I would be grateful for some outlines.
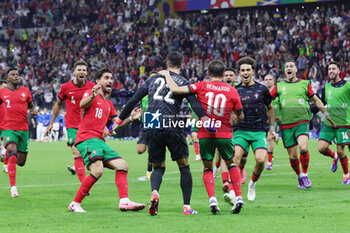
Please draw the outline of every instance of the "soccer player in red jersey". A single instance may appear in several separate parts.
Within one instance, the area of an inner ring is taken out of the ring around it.
[[[8,81],[7,88],[0,89],[0,104],[4,106],[4,122],[3,127],[4,137],[4,141],[8,154],[8,172],[11,188],[11,197],[19,197],[16,186],[16,164],[20,166],[24,166],[26,161],[28,152],[29,128],[27,114],[28,108],[33,116],[37,115],[37,113],[34,109],[34,105],[32,102],[32,98],[30,90],[20,85],[21,79],[20,81],[19,71],[15,67],[8,69],[5,75]]]
[[[198,134],[201,158],[204,166],[203,179],[209,198],[211,213],[216,214],[220,211],[217,200],[215,196],[215,181],[213,175],[213,159],[215,156],[216,147],[218,149],[228,168],[236,197],[236,202],[231,212],[235,214],[239,213],[243,205],[243,200],[241,194],[240,170],[233,160],[234,149],[233,136],[231,122],[231,115],[234,111],[238,116],[238,120],[243,120],[244,116],[240,99],[237,90],[229,85],[221,81],[224,75],[225,67],[224,63],[218,60],[214,60],[209,64],[208,71],[210,78],[209,82],[202,81],[198,83],[186,86],[178,86],[170,75],[168,71],[161,71],[160,74],[165,76],[170,90],[175,94],[187,94],[191,93],[196,94],[198,99],[205,110],[210,119],[215,120],[217,131],[214,133],[207,132],[204,127],[199,127]]]
[[[74,145],[78,128],[81,122],[82,112],[79,105],[84,93],[88,90],[92,89],[95,84],[85,79],[87,78],[88,72],[88,64],[83,61],[79,61],[74,64],[74,78],[73,80],[63,84],[58,95],[58,99],[53,108],[51,120],[45,132],[45,136],[48,136],[52,129],[56,118],[57,117],[64,102],[65,102],[66,108],[65,122],[67,129],[68,141],[67,145],[71,148],[73,152],[74,164],[74,168],[68,167],[68,170],[72,172],[73,176],[76,173],[81,183],[85,176],[85,171],[84,164],[82,156],[75,147]]]
[[[112,103],[108,98],[112,91],[112,83],[113,85],[112,72],[105,68],[98,71],[95,78],[97,84],[90,90],[86,91],[80,103],[80,107],[84,110],[84,115],[78,130],[75,145],[78,150],[83,156],[86,167],[90,170],[90,174],[82,182],[73,202],[69,205],[68,210],[75,212],[86,212],[82,208],[80,204],[91,188],[102,175],[104,167],[114,170],[116,170],[115,181],[118,191],[120,200],[119,205],[119,209],[123,211],[132,210],[142,210],[146,205],[133,202],[128,199],[128,184],[127,177],[128,165],[124,159],[111,148],[106,143],[104,139],[104,130],[109,118],[113,123],[117,120],[116,115],[116,111]],[[125,126],[133,120],[138,119],[142,114],[142,110],[138,109],[133,111],[131,115],[121,126]]]
[[[3,162],[4,162],[4,172],[7,173],[7,166],[8,158],[5,147],[3,145],[2,146],[0,141],[0,143],[0,161]],[[4,122],[4,105],[0,105],[0,140],[3,140],[3,134],[2,129],[3,131],[3,126],[2,126]],[[7,86],[7,84],[5,80],[0,80],[0,89],[6,88]]]

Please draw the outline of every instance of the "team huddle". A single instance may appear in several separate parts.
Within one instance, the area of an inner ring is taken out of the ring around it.
[[[199,124],[196,142],[203,165],[203,181],[208,195],[210,211],[214,214],[220,213],[220,209],[215,194],[215,179],[220,165],[222,172],[224,199],[232,205],[231,213],[236,214],[240,213],[244,205],[240,184],[247,182],[244,167],[251,146],[256,163],[248,185],[247,199],[254,202],[256,195],[256,185],[265,167],[265,161],[267,157],[266,170],[272,170],[273,145],[280,135],[275,129],[280,129],[284,146],[288,152],[291,166],[297,175],[298,187],[302,189],[310,188],[312,184],[308,176],[309,156],[308,148],[309,134],[309,123],[311,114],[309,100],[314,101],[316,112],[320,110],[326,119],[319,138],[319,153],[332,158],[332,172],[337,171],[339,159],[343,170],[342,184],[349,185],[348,159],[345,153],[345,146],[350,144],[350,83],[340,78],[340,65],[332,61],[328,66],[329,81],[325,86],[325,90],[321,100],[313,92],[309,81],[297,78],[297,66],[291,59],[284,64],[286,80],[275,84],[274,78],[268,74],[265,78],[265,86],[253,80],[256,62],[250,57],[241,58],[237,64],[237,69],[242,82],[235,87],[235,71],[231,68],[227,68],[221,60],[213,60],[208,67],[209,81],[202,81],[192,84],[180,74],[183,58],[179,52],[172,52],[166,58],[166,69],[151,75],[126,104],[118,117],[113,104],[108,98],[112,94],[113,72],[106,68],[100,69],[94,77],[95,83],[88,81],[88,64],[79,60],[74,66],[74,79],[62,85],[57,101],[53,109],[53,115],[45,133],[49,134],[64,102],[66,106],[65,120],[67,127],[68,140],[67,145],[72,149],[74,161],[74,169],[81,183],[80,187],[68,208],[71,212],[85,212],[81,205],[84,198],[90,194],[90,190],[102,175],[104,168],[115,170],[115,181],[119,196],[119,209],[123,211],[144,209],[146,205],[128,200],[128,163],[107,144],[104,138],[113,134],[115,130],[124,127],[142,116],[142,109],[135,106],[146,98],[148,103],[144,111],[155,113],[154,118],[161,115],[165,122],[177,122],[183,120],[183,116],[179,115],[184,97],[189,102]],[[5,160],[11,188],[11,197],[19,197],[16,185],[16,165],[24,166],[27,158],[29,137],[27,111],[36,116],[29,89],[19,85],[21,81],[17,68],[9,68],[4,75],[7,82],[0,91],[1,116],[0,127],[5,148],[0,149],[1,162]],[[141,153],[148,149],[149,162],[154,171],[150,172],[151,194],[148,210],[150,215],[157,215],[160,197],[159,192],[166,165],[166,148],[170,151],[171,159],[177,163],[180,173],[180,185],[183,196],[183,215],[199,214],[190,205],[192,190],[192,177],[188,159],[189,153],[184,127],[177,123],[172,127],[166,127],[161,124],[158,128],[142,129],[142,141],[140,136]],[[338,151],[333,152],[329,147],[335,139]],[[90,171],[90,175],[85,175],[85,167]],[[112,124],[106,127],[109,120]],[[298,157],[298,146],[300,153]]]

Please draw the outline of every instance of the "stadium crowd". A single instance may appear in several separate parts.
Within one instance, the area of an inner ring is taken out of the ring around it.
[[[148,11],[158,2],[150,0],[116,1],[63,1],[48,0],[44,1],[5,1],[1,3],[0,29],[6,30],[5,36],[0,36],[0,74],[10,66],[17,66],[24,79],[24,86],[29,87],[37,106],[50,109],[57,96],[61,84],[73,78],[72,70],[74,62],[81,59],[86,61],[91,65],[90,74],[91,78],[99,67],[108,66],[115,74],[114,89],[133,91],[143,84],[148,72],[161,69],[166,55],[172,51],[181,51],[185,57],[185,64],[182,69],[183,75],[194,82],[207,79],[207,66],[212,59],[222,59],[227,66],[236,68],[236,63],[241,56],[252,55],[257,62],[256,79],[262,83],[264,75],[270,74],[277,79],[283,78],[283,64],[288,57],[296,59],[300,78],[312,80],[312,86],[315,92],[320,92],[327,78],[326,65],[331,60],[339,61],[342,69],[341,78],[350,78],[350,11],[342,1],[324,4],[317,8],[301,7],[301,5],[286,6],[282,8],[238,9],[211,11],[205,14],[198,12],[181,13],[177,19],[167,18],[160,25],[156,17],[150,17]],[[118,98],[113,100],[118,109],[127,102],[127,98]],[[22,33],[15,33],[19,28]]]

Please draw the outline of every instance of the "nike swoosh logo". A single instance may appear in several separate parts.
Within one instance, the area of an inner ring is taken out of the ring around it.
[[[102,103],[97,102],[98,106],[99,105]]]
[[[8,95],[6,96],[4,96],[4,98],[8,98],[10,96]]]
[[[76,92],[74,92],[69,92],[69,94],[72,94]]]

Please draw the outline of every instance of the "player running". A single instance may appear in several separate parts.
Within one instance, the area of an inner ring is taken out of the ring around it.
[[[256,183],[260,177],[262,172],[264,169],[264,163],[267,153],[267,141],[266,136],[267,132],[273,134],[275,130],[274,115],[274,110],[272,104],[272,98],[269,91],[265,86],[254,81],[253,77],[255,73],[255,60],[249,57],[243,57],[238,62],[238,70],[242,80],[241,84],[236,87],[242,103],[245,119],[239,123],[233,126],[235,146],[235,164],[241,164],[241,160],[243,156],[247,157],[249,153],[249,148],[252,147],[255,157],[256,164],[253,171],[248,187],[247,199],[250,201],[254,201],[256,196],[255,189]]]
[[[184,129],[178,125],[175,127],[167,127],[162,122],[179,122],[185,120],[179,114],[184,96],[173,96],[171,91],[167,88],[165,78],[159,75],[155,75],[147,80],[138,90],[131,99],[125,106],[120,115],[120,118],[114,128],[117,128],[126,117],[130,113],[132,109],[142,98],[148,94],[148,98],[149,102],[148,109],[150,116],[149,122],[154,128],[148,127],[147,133],[150,140],[148,146],[149,160],[152,164],[154,169],[151,176],[151,185],[152,193],[148,211],[151,216],[158,214],[159,190],[165,170],[165,163],[166,147],[170,151],[172,160],[177,162],[180,172],[180,185],[182,190],[184,207],[183,208],[183,215],[197,214],[198,212],[192,209],[190,205],[190,201],[192,192],[192,177],[188,161],[189,152]],[[183,57],[179,52],[173,52],[168,55],[166,60],[167,68],[180,85],[188,85],[188,80],[180,75],[180,71],[182,63]],[[201,118],[207,117],[202,107],[193,94],[185,97],[194,109],[197,115]],[[161,117],[164,121],[159,121]]]
[[[120,200],[119,205],[119,209],[123,211],[132,210],[142,210],[146,205],[130,201],[128,197],[128,184],[127,177],[128,165],[124,159],[111,148],[106,143],[104,139],[104,129],[109,119],[116,123],[116,111],[112,103],[108,98],[112,91],[112,72],[108,69],[102,69],[97,72],[95,79],[97,84],[92,89],[85,92],[79,106],[84,110],[84,115],[77,133],[75,145],[83,157],[86,167],[90,170],[90,174],[82,182],[73,202],[69,205],[68,210],[75,212],[87,212],[81,207],[81,203],[92,187],[102,175],[104,167],[114,170],[116,170],[115,181],[118,191]],[[132,121],[141,117],[142,110],[138,109],[133,111],[130,117],[124,122],[123,127]]]
[[[4,122],[3,126],[4,142],[8,155],[8,172],[11,189],[11,196],[15,198],[19,196],[16,186],[16,164],[20,166],[24,166],[26,162],[28,151],[29,129],[27,113],[28,109],[33,116],[37,115],[32,99],[31,93],[29,89],[20,85],[21,82],[18,69],[13,67],[7,70],[5,76],[7,79],[7,88],[0,89],[0,104],[4,106]]]
[[[267,149],[268,147],[267,158],[266,169],[271,171],[272,167],[272,163],[274,147],[274,142],[279,139],[278,138],[278,134],[273,135],[269,132],[267,136],[267,145],[268,143]],[[275,128],[276,132],[280,125],[280,121],[279,117],[280,117],[279,105],[280,105],[278,97],[271,102],[274,108]],[[269,92],[271,92],[275,84],[275,79],[274,77],[270,75],[265,75],[264,80],[265,85],[269,90]]]
[[[350,110],[349,106],[350,100],[350,82],[344,80],[340,78],[340,65],[336,62],[330,62],[328,66],[328,74],[330,81],[325,86],[324,95],[327,111],[336,124],[336,127],[332,126],[331,122],[326,121],[320,133],[318,149],[320,153],[333,159],[332,166],[332,172],[336,171],[338,167],[338,161],[340,158],[340,162],[343,169],[343,180],[342,184],[347,185],[350,181],[348,169],[348,159],[345,153],[345,146],[346,144],[350,145]],[[337,153],[334,153],[329,147],[333,140],[336,139],[337,145]]]
[[[224,63],[218,60],[214,60],[209,64],[208,69],[209,82],[202,81],[198,83],[186,86],[178,86],[175,82],[173,77],[166,71],[161,71],[160,74],[165,76],[170,90],[175,94],[196,94],[206,112],[209,117],[221,123],[221,127],[217,127],[217,132],[213,133],[207,132],[203,127],[199,127],[198,137],[199,139],[200,152],[203,164],[203,180],[209,197],[210,209],[213,214],[217,214],[220,210],[215,194],[215,181],[213,175],[213,161],[217,147],[228,168],[233,187],[236,197],[236,203],[230,212],[238,214],[243,206],[243,200],[241,196],[241,192],[240,171],[237,165],[233,161],[234,147],[232,128],[230,119],[233,111],[238,115],[238,120],[243,120],[244,116],[240,99],[237,90],[229,85],[221,81],[224,75],[225,66]]]
[[[74,145],[76,138],[77,131],[81,121],[82,113],[79,105],[84,93],[88,90],[92,89],[95,84],[91,82],[86,79],[88,74],[88,64],[83,61],[79,61],[74,64],[74,79],[70,81],[63,84],[58,95],[58,99],[53,108],[52,112],[52,116],[49,124],[45,132],[45,136],[49,135],[51,131],[62,106],[64,102],[66,106],[65,122],[67,129],[67,135],[68,140],[67,145],[72,149],[74,161],[74,166],[72,169],[69,165],[68,170],[72,172],[73,176],[76,173],[80,182],[82,182],[86,175],[85,172],[84,162],[82,156],[79,152]]]
[[[329,120],[333,126],[335,126],[332,120],[322,102],[314,93],[311,86],[310,81],[298,79],[296,75],[298,70],[295,61],[287,61],[285,64],[285,70],[286,80],[276,84],[271,92],[272,97],[274,98],[278,97],[280,102],[281,124],[281,130],[283,143],[289,154],[290,163],[298,178],[298,187],[301,189],[310,188],[312,184],[308,177],[309,155],[308,149],[309,133],[309,104],[308,100],[310,99],[314,102],[316,106],[325,116]],[[300,171],[297,146],[299,146],[300,152],[300,160],[302,168],[302,174]]]

